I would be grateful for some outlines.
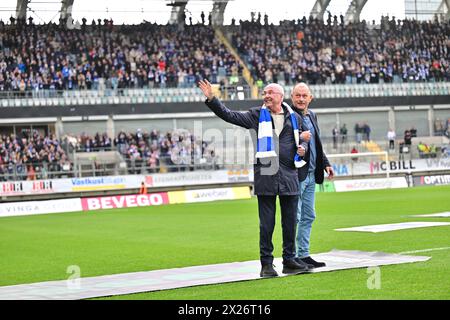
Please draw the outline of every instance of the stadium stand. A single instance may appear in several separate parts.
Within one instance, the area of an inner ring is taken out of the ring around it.
[[[211,25],[158,25],[146,22],[139,25],[114,25],[111,20],[101,24],[83,24],[80,30],[69,30],[58,24],[0,24],[0,107],[48,106],[121,105],[202,103],[203,96],[196,86],[198,79],[209,78],[223,100],[257,99],[242,77],[243,70],[250,70],[253,84],[260,88],[267,82],[282,83],[288,98],[295,82],[304,81],[311,85],[315,100],[351,98],[450,96],[450,73],[448,37],[450,31],[449,22],[382,19],[378,25],[363,22],[345,24],[329,17],[326,21],[304,18],[291,21],[283,21],[278,25],[268,24],[266,20],[240,21],[240,25],[220,26],[220,33]],[[191,132],[167,127],[162,134],[150,125],[140,132],[123,131],[110,136],[95,129],[71,135],[69,124],[57,137],[51,131],[48,135],[25,130],[1,131],[0,176],[4,179],[26,179],[71,176],[75,169],[79,175],[160,172],[197,169],[191,165],[200,159],[211,168],[216,168],[217,156],[207,142],[195,141]],[[389,122],[397,122],[395,149],[389,151],[395,157],[400,157],[400,145],[405,142],[403,131],[425,115],[426,111],[398,111],[394,121],[388,111],[381,107],[373,112],[351,111],[341,115],[336,110],[320,114],[320,120],[329,130],[322,133],[326,153],[346,153],[356,146],[359,152],[389,150],[385,136]],[[433,122],[432,135],[449,137],[450,128],[445,111],[438,110],[436,117],[428,110],[428,120]],[[412,145],[407,143],[409,156],[427,156],[418,149],[419,141],[413,140]],[[420,123],[421,141],[426,141],[427,125]],[[446,150],[444,137],[436,148]],[[407,112],[415,117],[410,119],[403,117]],[[341,130],[342,123],[347,124],[346,131]],[[331,128],[338,127],[333,137]],[[218,34],[224,35],[229,41],[220,38]]]
[[[378,27],[369,25],[364,22],[349,24],[325,22],[315,19],[302,18],[297,21],[287,21],[279,26],[269,25],[262,25],[256,21],[252,22],[248,21],[229,33],[232,42],[247,63],[255,79],[261,83],[276,82],[287,85],[302,81],[312,84],[359,84],[417,82],[437,82],[450,80],[450,70],[447,37],[450,31],[449,24],[429,21],[393,20],[383,19]]]
[[[239,66],[222,44],[218,42],[211,27],[200,25],[186,26],[181,34],[176,26],[145,23],[137,26],[120,26],[104,25],[92,27],[86,26],[80,30],[68,30],[51,23],[43,25],[4,25],[0,27],[1,50],[0,61],[0,91],[9,92],[15,97],[50,97],[59,96],[58,92],[65,90],[101,90],[110,89],[117,90],[121,96],[126,88],[129,96],[135,96],[138,91],[132,90],[138,88],[183,88],[194,87],[200,78],[209,78],[215,83],[225,82],[230,75],[239,75],[241,71]]]
[[[191,171],[195,169],[213,169],[218,167],[215,163],[214,150],[209,147],[209,143],[205,141],[197,141],[191,132],[181,129],[171,131],[164,134],[154,129],[149,133],[138,128],[136,132],[119,132],[116,138],[112,139],[105,133],[97,133],[92,136],[85,133],[76,136],[67,134],[58,140],[55,135],[45,136],[37,130],[30,132],[23,131],[17,135],[12,134],[0,136],[0,181],[48,179],[76,176],[75,170],[80,176],[126,174],[139,174],[165,172]]]
[[[212,25],[186,25],[180,33],[177,26],[146,23],[138,25],[84,25],[81,30],[68,30],[53,23],[41,25],[0,25],[1,50],[0,55],[0,93],[3,98],[42,98],[41,105],[116,103],[110,96],[127,97],[124,103],[169,102],[183,102],[200,78],[207,78],[225,87],[237,76],[241,85],[245,84],[242,78],[242,67],[216,36]],[[262,24],[257,21],[241,21],[241,25],[221,27],[253,75],[254,82],[261,87],[262,83],[275,82],[288,86],[299,81],[324,85],[363,84],[367,86],[350,90],[343,87],[323,87],[316,94],[325,97],[354,96],[369,96],[377,84],[399,84],[395,86],[378,87],[378,95],[389,95],[388,88],[396,93],[413,94],[430,94],[430,90],[436,90],[448,95],[448,87],[438,85],[430,87],[425,83],[450,81],[450,71],[448,46],[446,36],[450,31],[449,22],[422,22],[406,20],[398,21],[383,19],[378,26],[368,25],[364,22],[351,24],[328,23],[305,17],[296,21],[286,21],[279,26]],[[37,100],[15,100],[8,102],[2,101],[4,106],[37,104]],[[417,86],[400,86],[408,82]],[[85,90],[96,91],[89,94]],[[138,90],[143,88],[156,90]]]

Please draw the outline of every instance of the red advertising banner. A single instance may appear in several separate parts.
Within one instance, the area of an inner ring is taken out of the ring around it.
[[[158,205],[169,204],[169,199],[166,191],[161,193],[141,194],[134,195],[112,196],[85,198],[81,199],[82,203],[82,207],[84,211],[93,210],[106,209],[121,208],[138,207]]]
[[[24,183],[20,181],[14,181],[12,182],[4,182],[0,183],[0,195],[20,195],[25,194],[24,187]]]

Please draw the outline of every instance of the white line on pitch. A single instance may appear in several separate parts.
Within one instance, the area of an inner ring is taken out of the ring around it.
[[[424,252],[435,251],[442,250],[446,250],[450,249],[450,247],[442,247],[440,248],[436,248],[426,249],[411,251],[400,252],[399,254],[408,254]]]

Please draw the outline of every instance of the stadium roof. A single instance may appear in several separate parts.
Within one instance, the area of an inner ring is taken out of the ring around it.
[[[437,11],[444,13],[449,17],[450,0],[279,0],[275,2],[271,0],[129,0],[125,2],[117,0],[3,0],[0,9],[0,19],[7,22],[11,16],[16,17],[32,17],[35,23],[58,22],[60,17],[66,13],[71,14],[75,21],[80,21],[84,16],[89,22],[93,19],[113,19],[116,24],[138,24],[144,21],[155,22],[163,25],[169,21],[175,22],[181,20],[183,11],[188,24],[191,17],[193,24],[200,22],[202,11],[208,19],[208,14],[212,11],[213,21],[229,24],[234,17],[237,24],[239,20],[250,20],[251,12],[264,14],[268,14],[270,23],[278,24],[279,20],[290,20],[312,15],[319,18],[330,13],[338,16],[343,15],[348,22],[360,19],[379,21],[381,16],[387,16],[399,18],[410,17],[417,18],[430,18]]]

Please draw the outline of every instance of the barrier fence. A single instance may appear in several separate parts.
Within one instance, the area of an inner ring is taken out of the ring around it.
[[[118,192],[140,188],[143,181],[149,189],[156,188],[191,187],[205,185],[225,185],[239,183],[253,184],[253,170],[249,168],[230,168],[228,169],[213,170],[181,171],[161,173],[113,175],[84,177],[75,177],[48,179],[15,181],[11,180],[0,182],[0,198],[4,201],[16,196],[33,195],[51,195],[57,193],[67,194],[84,192],[105,191],[114,191]],[[437,184],[445,182],[450,171],[450,158],[400,160],[386,160],[385,154],[378,155],[369,153],[364,160],[363,154],[354,154],[348,157],[334,157],[332,161],[337,180],[360,179],[367,177],[384,177],[388,179],[395,176],[414,176],[415,183],[430,184]],[[443,175],[440,180],[425,179],[417,180],[415,177],[423,175]]]

